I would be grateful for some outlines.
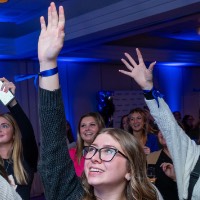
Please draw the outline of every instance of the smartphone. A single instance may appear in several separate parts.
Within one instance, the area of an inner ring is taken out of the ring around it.
[[[7,105],[15,98],[11,91],[5,92],[1,90],[0,91],[0,101],[6,106]],[[3,83],[1,80],[0,83],[0,87],[1,89]]]

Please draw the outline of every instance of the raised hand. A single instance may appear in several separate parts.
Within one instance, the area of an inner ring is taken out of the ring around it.
[[[64,10],[62,6],[59,7],[59,15],[56,9],[55,3],[52,2],[49,7],[48,10],[48,24],[47,26],[43,15],[40,19],[41,29],[41,31],[38,44],[38,56],[40,63],[40,67],[41,71],[44,70],[56,67],[56,61],[57,57],[63,46],[65,34],[64,31],[65,23],[65,19]]]
[[[151,90],[153,86],[153,74],[152,74],[154,66],[157,63],[155,62],[151,63],[149,67],[150,68],[147,68],[143,60],[142,54],[141,53],[139,49],[137,47],[136,51],[138,58],[139,64],[137,64],[133,58],[127,53],[124,54],[127,60],[126,61],[123,57],[121,60],[125,65],[129,71],[121,70],[118,71],[133,78],[143,90]]]
[[[11,90],[12,93],[15,94],[16,86],[12,83],[14,82],[9,82],[7,79],[3,77],[4,78],[0,78],[0,82],[1,80],[3,82],[1,90],[4,90],[4,92],[8,92],[8,90]]]
[[[3,92],[8,92],[9,89],[15,96],[15,93],[16,87],[13,82],[9,82],[6,78],[2,77],[4,78],[0,78],[0,81],[4,82],[3,83],[1,88],[0,89],[1,90],[5,91]],[[16,99],[13,99],[9,104],[10,108],[11,107],[17,104],[17,103]]]
[[[169,163],[162,163],[160,167],[161,167],[164,173],[170,178],[175,181],[176,181],[176,176],[173,164]]]

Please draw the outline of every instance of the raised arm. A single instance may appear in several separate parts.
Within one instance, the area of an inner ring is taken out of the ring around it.
[[[144,91],[145,99],[146,103],[150,110],[151,114],[155,120],[164,136],[166,140],[168,148],[172,157],[176,174],[178,187],[179,191],[179,199],[186,199],[187,197],[190,174],[194,167],[198,159],[200,152],[200,147],[196,145],[194,141],[191,141],[178,124],[173,115],[170,109],[163,99],[161,94],[157,90],[153,88],[153,74],[152,74],[155,62],[151,63],[149,67],[147,68],[144,63],[140,50],[136,49],[137,54],[139,63],[138,65],[133,58],[129,54],[125,53],[126,59],[121,60],[125,65],[127,67],[128,71],[123,70],[119,70],[120,72],[133,78]]]
[[[64,10],[62,6],[59,7],[59,16],[58,14],[54,3],[51,3],[51,4],[48,9],[48,26],[47,26],[43,16],[40,18],[41,28],[41,33],[39,38],[38,47],[38,56],[40,64],[40,72],[43,71],[47,70],[54,69],[57,67],[57,57],[61,50],[63,46],[65,34],[64,29],[65,25],[65,21]],[[40,78],[39,82],[40,88],[41,88],[52,91],[57,89],[59,88],[59,84],[58,73],[54,75]]]
[[[50,71],[52,75],[47,75],[47,77],[40,77],[39,82],[40,87],[39,96],[39,115],[41,127],[41,157],[38,168],[41,175],[45,191],[45,195],[48,200],[53,200],[57,199],[62,200],[70,199],[77,200],[81,200],[83,193],[83,189],[79,179],[76,175],[72,161],[69,156],[66,140],[66,128],[65,124],[66,122],[63,103],[59,83],[58,74],[56,70],[57,64],[57,57],[63,45],[65,35],[64,30],[65,21],[64,10],[62,6],[59,7],[59,15],[53,2],[48,9],[48,26],[47,26],[43,17],[40,18],[41,26],[41,32],[38,45],[38,54],[40,65],[40,72],[49,74]]]
[[[121,70],[118,71],[133,78],[137,83],[143,90],[151,90],[153,87],[153,69],[156,62],[151,63],[149,67],[150,68],[147,68],[143,60],[142,54],[141,53],[139,49],[137,47],[136,51],[138,58],[139,64],[137,64],[133,58],[127,53],[124,54],[126,58],[127,59],[122,58],[121,60],[125,65],[129,71]]]

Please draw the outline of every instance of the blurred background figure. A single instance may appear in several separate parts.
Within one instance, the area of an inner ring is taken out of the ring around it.
[[[128,132],[129,130],[129,123],[128,114],[124,115],[121,117],[120,125],[120,129],[124,130]]]
[[[166,174],[161,165],[168,163],[168,165],[171,164],[173,165],[173,160],[172,162],[171,156],[167,147],[167,145],[165,139],[164,139],[162,134],[159,130],[158,132],[158,140],[162,147],[162,149],[158,151],[156,151],[147,155],[147,164],[151,166],[153,165],[155,168],[155,178],[156,176],[155,183],[156,187],[158,188],[162,195],[164,199],[165,200],[178,200],[178,193],[176,181],[172,179]]]
[[[178,122],[181,122],[182,121],[182,117],[180,111],[174,111],[173,114],[175,118]]]
[[[67,120],[66,121],[66,130],[67,140],[68,148],[71,148],[76,146],[76,145],[73,134],[70,122]]]
[[[74,139],[72,129],[70,124],[68,120],[66,120],[66,128],[67,136],[69,143],[75,142],[74,141]]]
[[[133,134],[138,140],[141,144],[144,149],[146,155],[147,154],[159,150],[158,140],[156,135],[151,132],[148,132],[153,128],[149,128],[152,126],[149,123],[147,114],[146,113],[143,108],[136,108],[132,110],[131,110],[128,116],[130,129],[129,132]]]
[[[184,128],[186,134],[193,140],[197,141],[199,137],[199,125],[198,125],[199,123],[196,124],[194,123],[195,121],[193,117],[194,116],[187,114],[189,115],[185,115],[182,120],[182,124]]]

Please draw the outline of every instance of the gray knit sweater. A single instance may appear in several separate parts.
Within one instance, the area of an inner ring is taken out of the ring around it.
[[[0,175],[0,200],[21,200],[21,198],[9,183]]]
[[[40,88],[39,93],[39,111],[41,130],[41,136],[40,159],[38,169],[40,173],[44,187],[46,199],[49,200],[81,200],[83,195],[84,191],[82,187],[80,179],[76,176],[72,160],[70,158],[68,151],[66,140],[66,134],[64,106],[63,105],[61,91],[60,89],[55,91],[48,91]]]
[[[145,100],[149,108],[151,113],[159,127],[166,140],[168,148],[172,157],[176,173],[176,177],[177,181],[179,197],[180,200],[187,199],[190,174],[194,168],[200,155],[200,145],[196,145],[196,143],[190,139],[177,123],[171,111],[168,106],[162,98],[158,98],[159,104],[159,108],[156,100]],[[200,200],[200,177],[194,187],[192,196],[192,200]]]

